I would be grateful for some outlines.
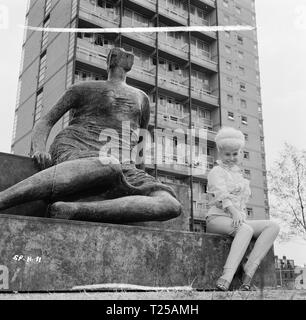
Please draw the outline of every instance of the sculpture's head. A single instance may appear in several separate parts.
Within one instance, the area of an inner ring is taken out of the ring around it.
[[[126,72],[130,71],[133,65],[134,61],[134,56],[132,53],[128,52],[121,48],[117,47],[112,49],[111,49],[108,55],[107,60],[107,68],[108,72],[112,69],[116,67],[120,67],[124,69]]]

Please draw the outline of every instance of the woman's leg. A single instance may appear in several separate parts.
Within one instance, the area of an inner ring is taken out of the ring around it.
[[[215,233],[219,234],[232,236],[234,237],[229,254],[226,261],[223,272],[222,279],[224,279],[230,283],[231,282],[238,267],[242,260],[250,242],[252,238],[253,234],[253,229],[248,225],[244,223],[236,230],[233,226],[233,221],[230,217],[219,216],[221,217],[216,217],[208,221],[207,226],[207,231],[210,233]]]
[[[280,230],[279,225],[273,221],[267,220],[250,220],[246,222],[253,230],[254,236],[257,240],[256,241],[253,249],[248,258],[248,260],[244,268],[245,273],[251,278],[253,277],[260,263],[267,253],[272,246]]]

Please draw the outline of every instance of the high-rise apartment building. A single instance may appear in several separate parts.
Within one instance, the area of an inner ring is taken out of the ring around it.
[[[127,82],[131,85],[140,88],[148,94],[151,104],[151,115],[150,128],[173,129],[207,129],[207,140],[204,146],[196,138],[193,147],[196,152],[206,157],[208,170],[212,168],[217,155],[214,139],[217,131],[221,126],[230,126],[238,128],[245,134],[246,140],[243,163],[244,175],[251,181],[252,195],[248,207],[248,215],[250,219],[266,219],[269,215],[266,174],[262,110],[256,29],[249,31],[228,31],[136,33],[55,33],[28,30],[24,38],[22,63],[19,82],[12,147],[13,153],[27,156],[30,152],[31,132],[35,124],[54,104],[67,87],[76,82],[106,79],[106,58],[110,48],[120,46],[135,54],[134,68],[128,74]],[[174,26],[224,26],[239,25],[256,26],[255,7],[254,0],[121,0],[114,1],[97,0],[30,0],[25,20],[29,26],[59,28],[161,27]],[[196,165],[191,157],[184,163],[178,162],[175,153],[169,153],[172,161],[171,165],[166,165],[168,154],[163,154],[163,163],[147,165],[146,170],[166,182],[185,185],[189,188],[191,207],[191,219],[195,230],[200,230],[203,211],[207,209],[206,179],[208,171],[200,175],[194,175],[192,170]],[[52,141],[57,132],[69,124],[69,112],[57,124],[51,133],[48,144]]]

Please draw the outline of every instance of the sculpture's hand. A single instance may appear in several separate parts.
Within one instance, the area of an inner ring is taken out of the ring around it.
[[[51,166],[52,166],[52,162],[51,155],[47,152],[36,151],[33,155],[32,158],[37,164],[41,170],[43,170]]]

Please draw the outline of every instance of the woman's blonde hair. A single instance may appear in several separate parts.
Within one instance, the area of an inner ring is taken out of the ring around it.
[[[245,143],[245,138],[242,132],[241,131],[231,127],[222,127],[218,132],[215,139],[218,149],[222,149],[226,147],[235,148],[240,149],[244,147]]]

